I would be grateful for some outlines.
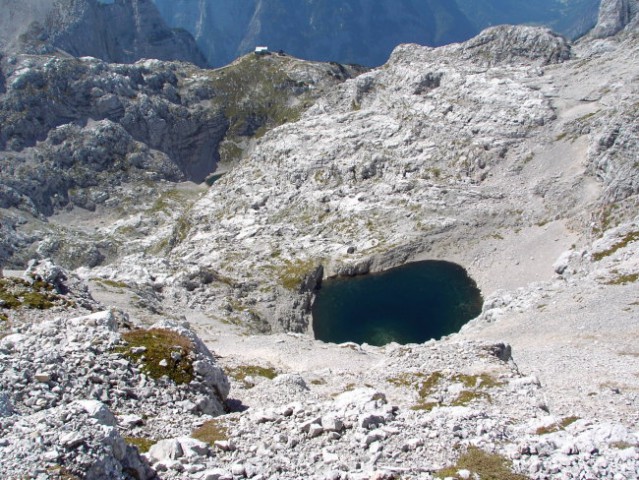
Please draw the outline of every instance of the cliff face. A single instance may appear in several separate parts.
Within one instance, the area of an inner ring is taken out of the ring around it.
[[[187,61],[203,67],[206,61],[189,33],[184,30],[169,29],[151,0],[119,0],[108,2],[93,0],[58,0],[44,4],[41,0],[30,0],[17,7],[14,2],[4,5],[3,29],[6,23],[10,33],[5,34],[4,49],[35,53],[50,53],[58,48],[74,56],[91,56],[113,63],[130,63],[142,58]],[[11,26],[17,20],[17,26]]]
[[[267,45],[276,50],[282,49],[296,56],[317,60],[356,63],[371,66],[385,63],[393,48],[402,43],[414,43],[435,46],[466,40],[492,25],[529,23],[548,26],[570,37],[581,35],[595,24],[598,0],[571,0],[567,2],[548,0],[537,2],[493,0],[472,1],[466,0],[405,0],[401,1],[343,0],[316,0],[301,2],[290,0],[249,0],[241,2],[226,0],[205,1],[173,0],[154,0],[169,25],[185,28],[192,33],[211,64],[222,65],[251,50],[257,45]]]
[[[611,36],[621,31],[625,28],[635,28],[639,22],[638,16],[639,12],[639,2],[636,0],[602,0],[600,7],[597,25],[590,34],[596,38],[603,38]]]

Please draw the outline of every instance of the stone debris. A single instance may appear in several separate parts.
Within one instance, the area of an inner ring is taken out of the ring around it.
[[[16,322],[15,332],[0,338],[0,428],[4,440],[0,453],[0,477],[5,478],[37,477],[53,470],[92,479],[132,478],[141,479],[155,478],[155,474],[136,449],[126,443],[124,437],[157,439],[189,434],[205,418],[224,413],[224,402],[229,390],[228,380],[209,350],[186,326],[166,321],[152,327],[172,330],[187,338],[192,344],[193,379],[189,384],[177,385],[166,377],[154,379],[143,373],[141,364],[132,361],[122,353],[126,347],[118,322],[119,314],[109,309],[77,317],[61,317],[29,323]],[[207,453],[210,447],[194,439],[186,438],[172,450],[165,446],[166,453],[157,454],[160,458],[182,456],[190,459]],[[191,402],[190,409],[178,408],[179,402]],[[163,447],[160,442],[150,454]]]

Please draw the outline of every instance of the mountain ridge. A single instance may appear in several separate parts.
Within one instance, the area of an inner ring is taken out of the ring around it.
[[[552,27],[572,38],[582,35],[596,23],[598,0],[547,1],[539,3],[486,0],[479,3],[465,0],[450,2],[435,0],[413,0],[373,2],[366,0],[292,2],[285,0],[251,0],[242,4],[221,0],[212,2],[181,0],[174,1],[154,0],[167,23],[191,31],[211,65],[222,65],[251,50],[257,45],[268,45],[275,50],[284,50],[302,58],[377,66],[385,63],[393,48],[401,43],[416,43],[432,46],[467,40],[489,26],[508,23],[530,23]]]

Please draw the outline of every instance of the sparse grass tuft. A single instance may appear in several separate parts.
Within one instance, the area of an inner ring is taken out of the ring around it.
[[[16,278],[4,278],[0,280],[0,308],[8,310],[13,310],[21,308],[44,310],[49,309],[57,304],[70,305],[63,297],[53,292],[54,286],[40,280],[37,280],[32,283]]]
[[[595,261],[599,261],[606,257],[610,256],[620,249],[624,248],[630,243],[639,240],[639,231],[634,231],[627,234],[617,243],[608,249],[600,252],[594,253],[591,258]]]
[[[624,285],[637,282],[639,279],[639,274],[635,273],[636,274],[626,274],[620,275],[606,282],[604,282],[608,285]]]
[[[452,478],[459,479],[457,472],[463,469],[468,470],[472,473],[477,474],[481,480],[529,480],[529,478],[523,475],[514,473],[510,462],[505,458],[499,455],[486,452],[476,447],[470,446],[466,452],[462,454],[455,465],[438,471],[433,474],[440,478]]]
[[[316,264],[313,260],[300,260],[293,261],[287,260],[285,265],[280,269],[278,276],[281,285],[286,289],[294,291],[300,289],[300,288],[305,277],[307,275],[315,268]]]
[[[147,453],[150,449],[158,441],[150,439],[141,437],[125,437],[124,439],[126,442],[128,444],[136,447],[140,453]]]
[[[636,445],[629,443],[625,441],[618,441],[611,443],[609,446],[612,448],[621,450],[629,448],[635,447]]]
[[[434,392],[438,384],[444,377],[441,371],[435,371],[428,375],[419,372],[413,373],[402,373],[395,377],[389,378],[386,380],[392,384],[399,387],[409,387],[417,390],[419,400],[417,404],[410,408],[414,410],[430,410],[439,404],[436,402],[428,401],[428,397]]]
[[[580,419],[580,417],[574,416],[568,416],[556,423],[548,426],[543,426],[538,428],[535,433],[538,435],[544,435],[556,432],[565,429],[566,427]]]
[[[67,468],[67,467],[59,465],[55,465],[46,469],[47,473],[47,478],[52,478],[62,480],[81,480],[81,477],[77,475]],[[25,479],[28,477],[24,477]]]
[[[258,376],[266,378],[271,380],[278,376],[278,372],[273,368],[254,365],[243,365],[226,370],[227,375],[236,380],[243,383],[245,387],[251,386],[245,382],[246,377],[251,376],[253,377]]]
[[[478,375],[472,375],[458,374],[453,376],[451,380],[462,383],[466,388],[484,388],[484,389],[497,387],[503,385],[504,383],[496,379],[492,376],[483,372],[482,374]]]
[[[120,281],[118,281],[96,277],[92,279],[92,280],[105,286],[111,287],[114,288],[128,288],[128,284],[124,282]]]
[[[465,406],[475,400],[480,400],[482,399],[490,402],[493,398],[487,393],[482,391],[472,390],[464,390],[459,393],[456,399],[451,402],[451,406]]]
[[[207,421],[201,426],[196,429],[192,432],[191,437],[213,446],[216,441],[224,441],[229,439],[228,430],[226,426],[218,419],[213,419],[208,421]]]
[[[415,389],[418,395],[418,403],[410,408],[414,410],[431,410],[435,407],[443,404],[430,400],[431,395],[436,391],[439,384],[447,378],[441,371],[435,371],[428,375],[419,372],[415,373],[404,373],[386,380],[397,387],[407,387]],[[449,406],[461,406],[480,399],[491,401],[491,397],[485,390],[503,385],[504,384],[487,373],[483,373],[479,375],[473,375],[457,374],[448,378],[451,382],[462,383],[465,389],[461,391],[455,399],[450,402]]]
[[[140,329],[124,333],[122,337],[127,342],[126,346],[118,347],[117,351],[125,356],[141,365],[142,371],[152,378],[157,379],[166,376],[176,384],[190,383],[193,379],[193,364],[192,353],[193,345],[189,339],[170,330],[160,329]],[[160,362],[166,362],[166,366],[162,366]],[[142,348],[146,350],[136,351]]]

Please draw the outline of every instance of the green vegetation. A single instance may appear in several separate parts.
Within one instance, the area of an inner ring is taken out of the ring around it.
[[[608,285],[624,285],[637,282],[639,279],[639,273],[633,274],[626,274],[620,275],[606,282],[604,282]]]
[[[138,449],[140,453],[147,453],[150,449],[158,441],[150,439],[141,437],[125,437],[124,439],[127,444],[134,446]]]
[[[466,452],[462,454],[455,465],[438,471],[433,474],[437,477],[442,478],[448,477],[458,479],[457,472],[463,469],[467,470],[478,475],[481,480],[528,480],[528,477],[513,472],[511,463],[505,458],[499,455],[486,452],[476,447],[470,446]]]
[[[477,375],[456,374],[449,378],[445,377],[443,373],[439,371],[435,371],[428,375],[419,372],[413,373],[404,373],[386,380],[397,387],[407,387],[416,390],[418,397],[418,402],[410,408],[414,410],[430,410],[437,406],[446,406],[437,402],[430,401],[429,398],[436,390],[439,384],[444,380],[448,380],[454,383],[461,383],[465,389],[460,392],[457,397],[450,401],[449,406],[463,406],[475,400],[482,400],[490,401],[491,397],[485,390],[503,385],[504,384],[488,374],[484,373]]]
[[[543,426],[538,428],[535,433],[538,435],[543,435],[556,432],[565,429],[566,427],[580,419],[580,417],[574,416],[569,416],[564,418],[558,422],[547,426]]]
[[[472,390],[464,390],[459,393],[459,395],[451,402],[451,406],[465,406],[474,401],[482,399],[491,402],[491,396],[487,393],[482,391]]]
[[[436,371],[428,375],[419,372],[413,373],[403,373],[395,377],[387,379],[388,382],[396,386],[413,388],[417,391],[419,400],[417,404],[411,407],[414,410],[430,410],[439,404],[426,399],[434,393],[435,389],[439,383],[444,377],[442,372]]]
[[[452,379],[453,381],[462,383],[466,388],[481,388],[485,389],[498,387],[504,385],[504,383],[496,379],[492,376],[485,373],[477,375],[470,375],[458,374],[453,376]]]
[[[105,286],[111,287],[114,288],[128,288],[128,284],[124,282],[107,279],[96,277],[97,278],[92,278],[92,280]]]
[[[207,421],[201,426],[196,429],[192,432],[191,437],[213,446],[216,441],[223,441],[228,440],[228,428],[218,419],[214,419]]]
[[[40,280],[36,280],[32,283],[18,278],[2,278],[0,281],[0,308],[7,310],[13,310],[21,308],[44,310],[49,309],[57,304],[66,305],[72,305],[61,296],[54,292],[54,286]],[[2,315],[6,318],[6,313]]]
[[[270,129],[288,122],[297,120],[303,111],[310,106],[310,102],[303,101],[307,97],[311,98],[309,85],[295,81],[288,76],[286,66],[295,60],[277,57],[260,57],[253,55],[247,55],[225,68],[211,72],[212,86],[224,106],[224,113],[230,124],[227,139],[232,140],[237,137],[260,136]],[[240,156],[237,151],[229,151],[224,161],[235,160]],[[291,97],[297,94],[300,102],[291,102]]]
[[[304,277],[310,273],[315,268],[316,264],[313,260],[305,260],[299,259],[294,261],[286,260],[286,262],[279,272],[278,276],[280,284],[286,289],[294,291],[300,289]]]
[[[593,261],[599,261],[613,254],[617,251],[625,247],[630,243],[639,240],[639,231],[634,231],[628,233],[618,242],[606,250],[592,254]]]
[[[278,372],[273,368],[254,365],[242,365],[227,370],[227,375],[236,380],[243,383],[246,388],[250,388],[251,385],[245,381],[246,377],[251,376],[253,377],[258,376],[269,379],[273,379],[278,376]]]
[[[192,352],[193,346],[191,340],[170,330],[158,329],[139,329],[126,332],[122,336],[128,345],[118,347],[117,351],[140,365],[143,372],[152,378],[157,379],[166,376],[176,384],[190,383],[193,378],[193,365]]]

